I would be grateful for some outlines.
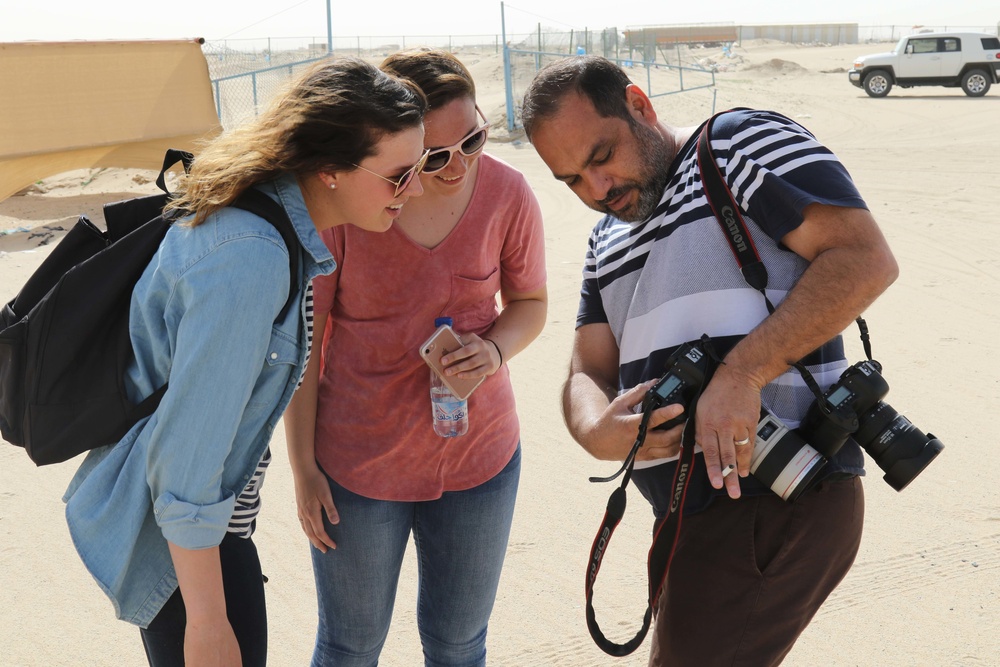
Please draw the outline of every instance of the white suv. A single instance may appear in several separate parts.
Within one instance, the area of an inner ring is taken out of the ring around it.
[[[853,85],[863,88],[870,97],[885,97],[895,84],[903,88],[929,85],[962,88],[967,95],[977,97],[985,95],[993,83],[1000,82],[1000,37],[982,33],[921,33],[902,38],[891,52],[876,54],[858,58],[849,72],[849,80]]]

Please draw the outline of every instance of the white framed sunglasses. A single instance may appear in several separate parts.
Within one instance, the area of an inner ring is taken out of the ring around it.
[[[449,165],[455,153],[459,152],[466,157],[471,157],[479,153],[485,146],[488,136],[489,122],[477,104],[475,109],[484,123],[451,146],[431,149],[424,164],[422,174],[432,174],[444,169]]]

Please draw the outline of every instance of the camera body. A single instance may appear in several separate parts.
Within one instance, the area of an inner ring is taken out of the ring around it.
[[[828,457],[835,455],[850,436],[860,428],[860,415],[865,414],[885,397],[889,389],[888,384],[880,374],[881,366],[875,361],[862,361],[846,369],[837,381],[824,392],[822,401],[816,400],[810,406],[800,428],[804,432],[809,434],[810,441]]]
[[[660,379],[645,395],[641,407],[642,412],[675,403],[687,407],[694,399],[704,382],[709,360],[705,351],[698,345],[686,343],[678,347],[671,355],[665,363],[667,370]],[[686,421],[687,416],[682,414],[654,428],[663,431]]]

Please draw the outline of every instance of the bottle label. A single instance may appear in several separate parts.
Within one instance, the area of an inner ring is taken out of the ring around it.
[[[435,401],[433,405],[434,409],[434,419],[439,422],[458,422],[465,419],[467,415],[467,401]]]

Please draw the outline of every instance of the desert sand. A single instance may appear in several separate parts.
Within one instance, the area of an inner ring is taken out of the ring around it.
[[[894,89],[886,99],[874,100],[848,83],[845,72],[854,56],[884,50],[883,45],[807,47],[761,42],[734,49],[736,55],[716,77],[717,88],[655,98],[656,109],[669,124],[696,125],[716,109],[744,106],[773,109],[805,124],[844,161],[890,242],[901,267],[901,277],[866,314],[875,354],[891,387],[887,402],[945,443],[944,453],[901,494],[890,489],[869,457],[866,533],[855,566],[817,615],[784,663],[790,666],[983,666],[1000,664],[1000,509],[992,491],[997,453],[990,411],[997,408],[1000,368],[995,337],[1000,324],[1000,262],[995,201],[1000,172],[997,138],[1000,93],[973,100],[954,88]],[[573,334],[581,267],[589,230],[598,217],[555,180],[524,138],[497,130],[488,150],[524,171],[539,197],[545,218],[550,301],[548,324],[536,343],[510,362],[522,425],[523,473],[511,540],[488,640],[488,664],[499,666],[646,665],[648,641],[628,658],[610,659],[593,644],[585,627],[583,584],[588,552],[612,486],[588,483],[587,476],[612,473],[614,465],[592,459],[568,437],[558,403]],[[6,666],[145,665],[137,629],[114,618],[112,607],[85,570],[70,544],[60,498],[75,469],[74,462],[37,469],[18,448],[1,446],[0,461],[0,664]],[[272,443],[276,456],[267,478],[256,540],[268,581],[270,661],[280,667],[308,664],[315,628],[315,604],[307,544],[297,525],[283,432],[279,426]],[[80,212],[100,220],[100,204],[152,190],[152,174],[129,169],[64,173],[0,203],[0,230],[71,223]],[[597,618],[609,636],[622,642],[636,631],[644,609],[644,562],[650,539],[651,511],[633,488],[626,518],[611,542],[596,592]],[[412,552],[406,560],[383,666],[422,665],[415,619],[416,571]],[[0,236],[0,300],[9,300],[48,251],[17,233]],[[486,114],[498,125],[504,109],[500,56],[468,56]],[[852,362],[864,357],[854,328],[845,332]]]

